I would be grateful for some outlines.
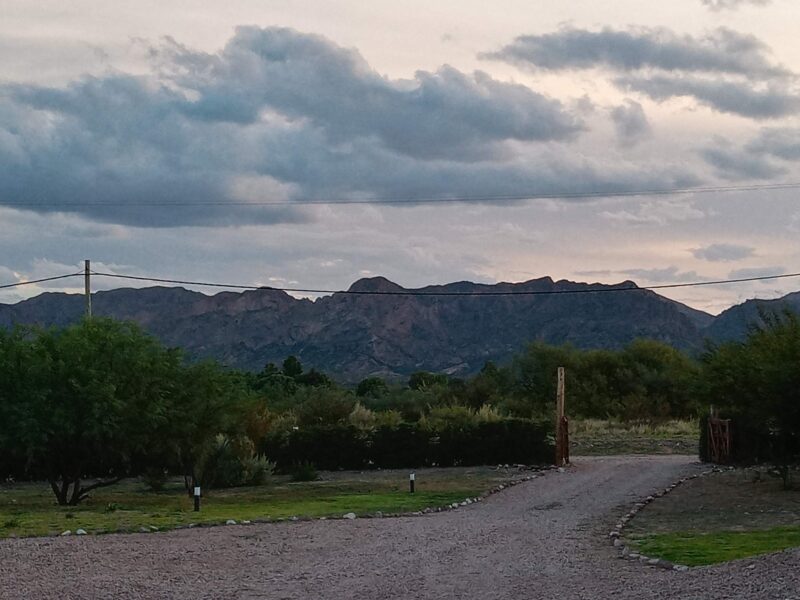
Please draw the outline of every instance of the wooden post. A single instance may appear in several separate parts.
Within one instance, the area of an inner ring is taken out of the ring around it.
[[[91,280],[90,276],[91,272],[90,264],[90,260],[85,260],[84,263],[85,267],[84,271],[85,285],[85,295],[86,317],[90,319],[92,315],[91,296]]]
[[[565,438],[563,431],[565,411],[565,371],[564,367],[558,367],[557,393],[556,412],[556,427],[555,431],[556,445],[556,466],[560,467],[564,464],[568,449],[564,448]]]

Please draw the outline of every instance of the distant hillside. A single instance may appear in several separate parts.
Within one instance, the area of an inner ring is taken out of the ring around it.
[[[706,333],[717,339],[740,336],[752,312],[748,302],[716,318],[646,290],[617,293],[473,297],[438,297],[335,294],[315,301],[294,298],[283,292],[267,289],[242,293],[224,292],[211,296],[178,288],[155,287],[140,289],[121,289],[93,294],[94,314],[136,321],[167,344],[182,347],[193,357],[212,357],[239,368],[259,369],[267,362],[277,362],[294,353],[306,364],[323,370],[344,381],[353,381],[369,375],[400,377],[421,369],[460,375],[474,373],[488,360],[504,362],[535,339],[554,344],[568,342],[583,348],[617,348],[640,336],[656,339],[686,350],[700,349]],[[83,296],[47,293],[14,305],[0,305],[0,326],[9,326],[16,322],[61,325],[79,320],[83,310]],[[487,285],[461,282],[423,288],[418,292],[455,292],[595,290],[633,286],[631,281],[611,286],[560,281],[544,278],[523,283]],[[358,280],[350,289],[357,291],[404,291],[401,287],[381,277]],[[800,299],[800,293],[789,298]]]
[[[716,341],[740,340],[746,336],[749,325],[762,323],[761,315],[763,311],[770,313],[781,312],[787,308],[800,313],[800,292],[796,292],[775,300],[749,300],[739,305],[734,306],[726,310],[716,317],[708,327],[706,331],[707,336]]]

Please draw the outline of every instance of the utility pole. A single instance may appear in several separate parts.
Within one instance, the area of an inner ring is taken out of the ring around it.
[[[84,263],[85,295],[86,317],[90,319],[92,315],[91,298],[91,276],[90,260],[85,260]]]

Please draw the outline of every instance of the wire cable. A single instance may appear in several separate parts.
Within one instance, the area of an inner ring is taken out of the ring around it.
[[[84,275],[84,272],[68,274],[63,275],[32,280],[23,281],[10,284],[6,284],[0,285],[0,289],[5,289],[12,288],[46,282],[54,281]]]
[[[235,200],[158,202],[146,201],[134,201],[122,203],[95,201],[60,202],[48,201],[2,201],[0,205],[9,207],[22,208],[62,207],[67,208],[95,207],[110,208],[143,207],[157,208],[219,206],[253,207],[319,205],[359,205],[380,204],[393,205],[412,204],[509,202],[550,199],[557,200],[681,195],[800,189],[800,182],[785,183],[673,188],[632,190],[591,191],[568,193],[549,193],[535,192],[515,194],[402,196],[377,196],[358,198],[301,198],[289,200],[239,201]]]
[[[572,294],[610,293],[634,291],[645,291],[717,285],[722,285],[800,277],[800,273],[780,274],[742,278],[644,286],[621,287],[611,286],[594,289],[585,289],[533,290],[472,292],[403,290],[392,291],[386,290],[343,290],[258,286],[171,279],[96,272],[91,273],[97,276],[137,281],[206,287],[248,290],[266,290],[299,293],[389,296],[475,297],[484,296],[538,296]]]

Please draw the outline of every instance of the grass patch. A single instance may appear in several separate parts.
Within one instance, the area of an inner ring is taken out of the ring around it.
[[[229,519],[238,521],[298,517],[340,516],[348,511],[361,515],[378,512],[390,513],[419,511],[427,507],[441,506],[475,496],[500,483],[510,480],[515,474],[486,467],[475,468],[429,469],[417,470],[417,489],[414,495],[408,493],[408,471],[386,471],[362,473],[321,473],[322,480],[309,482],[293,482],[281,477],[272,485],[211,491],[203,500],[201,513],[193,513],[193,500],[187,496],[178,480],[169,481],[161,492],[149,491],[139,480],[127,480],[114,487],[97,490],[87,501],[76,507],[59,507],[46,484],[22,484],[0,487],[0,537],[55,535],[67,530],[82,528],[91,533],[138,531],[143,527],[155,527],[162,530],[192,523],[222,523]]]
[[[703,566],[779,551],[800,546],[800,527],[778,527],[772,529],[756,531],[729,531],[700,533],[685,532],[662,533],[649,535],[637,540],[632,540],[641,553],[665,559],[675,563],[690,566]]]
[[[683,454],[694,455],[698,454],[699,436],[699,423],[693,420],[674,420],[654,422],[623,422],[615,420],[583,419],[570,420],[570,430],[571,452],[575,455],[663,454]]]

